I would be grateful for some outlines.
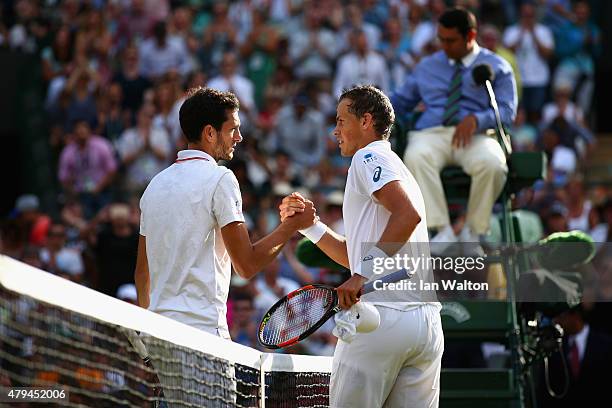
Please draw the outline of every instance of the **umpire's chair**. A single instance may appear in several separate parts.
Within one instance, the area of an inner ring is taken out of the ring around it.
[[[521,341],[519,320],[514,299],[514,284],[516,277],[515,265],[507,263],[489,266],[500,270],[506,276],[505,301],[464,301],[443,303],[442,319],[446,344],[459,344],[459,348],[466,346],[465,350],[484,341],[503,343],[510,352],[510,362],[501,362],[496,368],[447,368],[442,370],[440,407],[445,408],[485,406],[490,407],[523,407],[526,401],[524,383],[521,378],[518,350]],[[546,176],[546,156],[541,152],[513,152],[506,156],[509,170],[506,184],[498,200],[502,210],[498,217],[492,217],[491,232],[487,238],[487,242],[500,243],[535,242],[542,237],[541,223],[535,214],[520,210],[511,212],[510,198],[522,189],[530,186]],[[441,176],[448,205],[465,205],[470,191],[471,178],[458,166],[448,166],[442,170]],[[402,159],[408,143],[409,130],[398,123],[392,131],[391,141],[395,151]],[[492,137],[497,136],[501,144],[501,136],[494,131]]]

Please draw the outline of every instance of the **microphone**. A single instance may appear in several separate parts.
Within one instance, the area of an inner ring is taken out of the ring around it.
[[[472,76],[475,83],[480,86],[484,85],[488,91],[491,107],[493,108],[495,115],[497,128],[503,145],[505,148],[507,156],[511,154],[512,150],[511,144],[503,128],[495,95],[492,85],[495,76],[491,65],[483,63],[474,67],[472,71]]]
[[[474,80],[477,85],[485,85],[486,81],[494,81],[494,72],[489,64],[480,64],[473,69],[472,74]]]

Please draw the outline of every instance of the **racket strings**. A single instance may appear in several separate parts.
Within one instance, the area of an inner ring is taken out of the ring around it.
[[[262,340],[268,344],[279,344],[300,336],[319,322],[330,309],[334,307],[333,297],[333,293],[327,289],[319,288],[314,288],[305,290],[288,299],[275,310],[270,317],[262,333]]]

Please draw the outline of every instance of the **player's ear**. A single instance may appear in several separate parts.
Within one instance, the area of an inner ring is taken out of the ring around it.
[[[204,127],[202,134],[202,141],[205,141],[209,143],[213,143],[216,136],[216,130],[213,126],[209,124]]]
[[[371,113],[367,113],[367,112],[362,116],[361,123],[362,127],[365,129],[366,129],[371,126],[373,122],[373,118]]]

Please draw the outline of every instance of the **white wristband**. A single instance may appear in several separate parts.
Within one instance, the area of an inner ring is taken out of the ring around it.
[[[323,222],[319,220],[315,224],[308,228],[303,230],[298,231],[312,242],[316,244],[319,240],[323,237],[327,230],[327,226]]]
[[[374,245],[363,257],[353,272],[354,274],[358,274],[368,279],[372,278],[372,276],[376,274],[380,274],[384,272],[382,265],[384,264],[384,259],[388,258],[388,255],[381,249]],[[377,262],[376,259],[380,259]]]

